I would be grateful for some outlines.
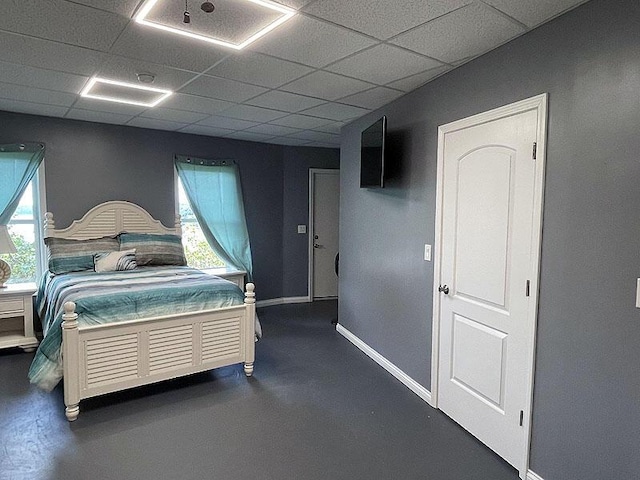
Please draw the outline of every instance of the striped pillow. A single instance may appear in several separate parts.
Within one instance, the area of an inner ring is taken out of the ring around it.
[[[132,270],[136,268],[137,266],[135,258],[135,249],[112,252],[101,252],[94,255],[94,267],[96,272],[107,272]]]
[[[177,265],[182,266],[187,264],[181,239],[179,236],[167,234],[163,235],[151,234],[121,233],[119,236],[121,251],[132,249],[136,250],[135,258],[138,266],[153,265]]]
[[[119,251],[119,244],[117,239],[112,237],[104,237],[96,239],[80,240],[65,239],[49,237],[45,239],[45,243],[48,248],[48,268],[51,273],[56,274],[61,274],[78,271],[90,270],[94,270],[94,255],[99,252]]]

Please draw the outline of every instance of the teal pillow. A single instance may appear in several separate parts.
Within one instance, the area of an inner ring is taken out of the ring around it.
[[[48,248],[48,268],[51,273],[56,274],[61,274],[94,269],[94,254],[101,252],[119,251],[119,243],[117,239],[112,237],[104,237],[96,239],[82,240],[75,240],[50,237],[45,239],[45,244]]]
[[[172,265],[183,266],[187,264],[181,239],[179,236],[168,234],[147,234],[123,233],[119,235],[120,251],[136,249],[135,257],[137,266],[154,265]]]

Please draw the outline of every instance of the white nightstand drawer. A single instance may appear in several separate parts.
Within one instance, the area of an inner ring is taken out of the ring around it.
[[[33,351],[38,346],[38,341],[34,334],[32,301],[33,303],[33,295],[36,290],[36,285],[32,283],[27,284],[10,284],[3,288],[0,288],[0,348],[20,347],[27,352]]]
[[[9,313],[22,314],[24,311],[24,302],[22,297],[10,297],[8,298],[0,298],[0,315],[9,314]]]

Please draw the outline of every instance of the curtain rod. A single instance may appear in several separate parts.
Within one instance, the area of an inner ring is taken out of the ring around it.
[[[234,165],[236,164],[235,160],[231,159],[205,159],[197,157],[184,155],[174,154],[174,160],[181,161],[192,164],[211,166],[219,166]]]

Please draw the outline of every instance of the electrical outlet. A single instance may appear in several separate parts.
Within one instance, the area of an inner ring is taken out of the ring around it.
[[[431,261],[431,245],[427,244],[425,244],[424,251],[424,260],[427,261]]]
[[[305,234],[307,233],[307,229],[306,225],[298,225],[297,228],[297,233],[300,234]]]

